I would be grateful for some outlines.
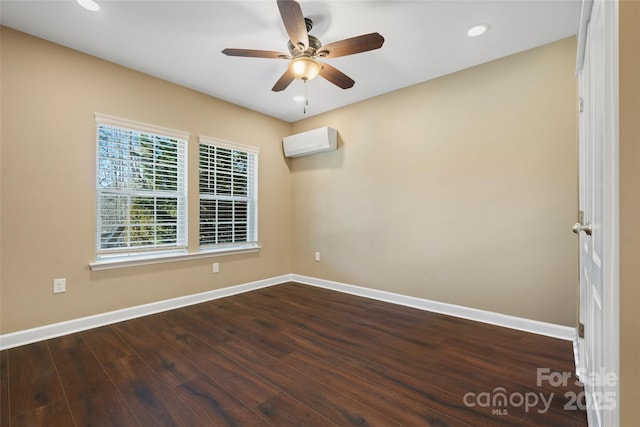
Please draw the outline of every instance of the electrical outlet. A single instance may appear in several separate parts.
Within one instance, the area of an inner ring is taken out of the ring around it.
[[[320,260],[320,252],[315,252],[315,256],[314,258],[316,262],[319,262]]]
[[[220,271],[219,268],[219,263],[213,263],[212,272],[214,273],[218,273]]]
[[[58,293],[62,293],[66,292],[66,279],[64,278],[60,278],[58,279],[54,279],[53,282],[53,292],[54,294]]]

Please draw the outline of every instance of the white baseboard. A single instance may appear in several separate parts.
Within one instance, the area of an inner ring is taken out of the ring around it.
[[[238,294],[291,281],[314,286],[326,288],[341,292],[424,310],[538,334],[571,341],[576,338],[576,329],[569,327],[486,311],[367,288],[295,274],[288,274],[271,278],[234,286],[118,310],[6,334],[0,336],[0,350],[3,350],[123,321],[221,298]]]
[[[565,340],[573,341],[577,330],[571,327],[554,324],[492,312],[419,298],[331,281],[293,274],[291,279],[295,282],[326,288],[355,295],[438,313],[481,322]]]
[[[127,308],[43,326],[7,334],[0,335],[0,350],[3,350],[90,329],[165,311],[234,295],[286,282],[291,281],[291,274],[276,277],[205,292]]]

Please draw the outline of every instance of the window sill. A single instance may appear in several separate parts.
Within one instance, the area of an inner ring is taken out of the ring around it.
[[[189,253],[175,253],[132,256],[104,259],[89,263],[90,270],[96,271],[145,265],[197,259],[229,255],[256,252],[260,252],[261,246],[257,245],[246,245],[248,246],[211,249],[204,249],[199,252]]]

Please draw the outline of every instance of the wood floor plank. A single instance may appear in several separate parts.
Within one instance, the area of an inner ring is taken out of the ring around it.
[[[10,410],[9,387],[8,367],[8,351],[0,351],[0,427],[10,427],[10,419],[11,415]]]
[[[371,337],[367,340],[361,338],[355,329],[343,328],[340,324],[326,320],[307,316],[301,313],[293,314],[281,311],[272,313],[269,315],[281,321],[290,322],[292,326],[286,332],[291,338],[300,337],[321,342],[334,348],[394,369],[411,374],[415,370],[427,370],[435,360],[433,352],[426,348],[421,352],[411,352],[406,346],[395,346],[383,343]]]
[[[487,339],[482,342],[459,337],[452,337],[442,341],[442,354],[446,357],[458,355],[464,355],[474,359],[481,359],[485,361],[489,364],[495,364],[495,360],[508,360],[509,364],[502,364],[509,368],[509,374],[521,373],[535,374],[537,368],[548,368],[553,371],[560,370],[570,372],[575,369],[568,364],[559,360],[555,356],[545,354],[543,349],[533,346],[529,346],[521,345],[517,347],[508,348],[504,348],[491,345],[491,341]]]
[[[212,378],[207,375],[200,375],[194,379],[179,385],[176,390],[179,397],[202,419],[210,425],[237,426],[263,426],[271,424],[267,419],[238,400]],[[162,339],[169,345],[173,342],[179,342],[187,338],[187,331],[177,326],[165,316],[160,314],[138,319],[139,323],[147,327],[153,334]],[[200,368],[211,365],[205,364],[198,364]],[[178,349],[188,347],[177,345]],[[189,352],[183,353],[184,357],[188,356]],[[188,338],[195,341],[194,337]],[[205,352],[208,347],[204,346]]]
[[[465,406],[462,397],[448,392],[446,385],[434,385],[423,377],[424,370],[420,369],[413,370],[408,367],[408,374],[379,363],[377,357],[368,358],[359,354],[356,358],[349,352],[343,352],[339,348],[325,342],[319,341],[299,336],[295,338],[301,349],[330,364],[336,369],[344,368],[361,376],[376,384],[377,386],[386,388],[403,399],[411,399],[421,405],[456,419],[458,423],[464,423],[470,425],[518,425],[512,420],[495,419],[491,415],[491,411],[476,407],[474,408]]]
[[[152,426],[323,426],[327,425],[482,426],[586,426],[585,412],[567,407],[570,398],[584,390],[571,374],[574,369],[571,343],[537,335],[295,283],[286,283],[174,310],[0,352],[0,427],[52,425]],[[548,408],[540,405],[527,407],[514,400],[502,406],[483,404],[478,395],[490,400],[502,390],[509,395],[552,397]],[[568,373],[567,383],[559,385],[539,380],[538,368],[553,373]]]
[[[202,374],[198,368],[186,359],[163,340],[158,337],[136,319],[131,321],[114,325],[113,328],[118,335],[158,374],[169,386],[174,387],[191,380]]]
[[[338,426],[326,418],[320,415],[311,407],[305,406],[285,393],[280,392],[257,405],[260,412],[274,422],[274,426],[297,426],[301,427],[314,426]]]
[[[60,339],[48,340],[51,355],[68,398],[74,398],[83,393],[85,389],[89,389],[99,387],[106,387],[110,384],[112,384],[91,349],[84,342],[71,346],[60,345]]]
[[[207,322],[204,322],[191,312],[172,311],[165,314],[164,318],[170,321],[175,325],[181,326],[190,333],[196,335],[211,345],[225,342],[233,338],[231,334],[225,331],[215,328],[211,328]]]
[[[198,417],[209,425],[265,425],[265,420],[259,419],[256,414],[232,396],[218,384],[206,376],[204,372],[198,368],[172,347],[169,342],[163,339],[145,326],[140,319],[122,324],[115,325],[116,331],[165,381],[169,386],[173,387],[175,393]]]
[[[344,395],[337,386],[341,385],[335,382],[334,387],[329,387],[299,371],[293,370],[286,364],[254,348],[249,347],[244,343],[236,339],[216,347],[227,356],[234,358],[247,368],[289,394],[297,400],[315,409],[324,416],[340,425],[401,425],[380,413],[374,408],[368,407]]]
[[[42,411],[50,411],[55,409],[54,414],[61,417],[66,405],[58,406],[59,401],[65,402],[65,396],[46,342],[36,343],[14,348],[9,350],[9,358],[10,362],[8,368],[9,380],[9,394],[11,398],[11,414],[13,419],[21,419],[21,415],[27,412],[36,416],[40,411],[33,412],[41,407],[48,407]],[[65,412],[69,412],[68,407]]]
[[[55,339],[48,342],[54,362],[58,371],[71,410],[78,425],[123,426],[137,426],[139,423],[93,353],[80,334],[74,334],[60,339]]]
[[[426,385],[431,383],[430,378],[424,378],[424,375],[422,378],[422,388],[430,388]],[[296,331],[292,334],[298,338],[305,335],[305,331]],[[321,347],[331,346],[332,344],[330,340],[326,340],[321,343]],[[421,377],[421,373],[427,373],[431,371],[427,369],[428,370],[418,370],[420,371],[412,376],[416,376]],[[341,352],[337,346],[331,350],[334,354]],[[405,359],[407,366],[413,366],[413,361]],[[463,393],[457,399],[459,404],[462,402]],[[444,391],[449,388],[445,381],[443,388]],[[371,358],[376,363],[380,363],[375,358]],[[407,381],[414,381],[415,377],[410,379],[407,379]],[[402,372],[402,370],[397,367],[394,369]],[[466,420],[471,422],[474,418],[470,418]],[[493,377],[494,385],[497,377]],[[366,359],[366,355],[364,355],[361,360]],[[486,412],[491,416],[490,411],[481,411]],[[474,389],[468,389],[464,392],[469,391]],[[490,421],[493,423],[497,423],[497,421]],[[455,331],[450,331],[450,335],[453,332],[455,333]],[[443,381],[440,381],[440,384],[443,384]],[[326,353],[323,357],[327,357]],[[436,390],[434,394],[437,394],[437,390]],[[454,400],[453,404],[457,403]],[[338,366],[337,364],[331,366]],[[350,351],[345,354],[351,353]],[[408,375],[411,372],[407,372]],[[477,419],[475,422],[479,422]],[[504,372],[506,375],[507,371]],[[508,423],[513,422],[512,420]],[[464,411],[459,412],[463,413]],[[483,416],[487,414],[481,415]],[[519,420],[523,422],[523,420]]]
[[[140,424],[131,411],[124,400],[112,386],[107,388],[99,388],[85,389],[84,393],[74,398],[69,400],[69,406],[76,422],[77,426],[86,426],[90,425],[119,427],[117,426],[140,426]]]
[[[107,373],[126,400],[136,418],[145,426],[195,426],[204,424],[176,395],[160,378],[139,356],[135,355],[113,360],[104,365]]]
[[[342,393],[370,407],[376,408],[400,424],[408,426],[429,425],[467,426],[469,425],[444,414],[414,400],[401,397],[392,390],[370,381],[368,379],[338,367],[330,361],[326,361],[301,352],[295,352],[283,358],[283,363],[320,381],[324,381],[330,387],[336,384],[346,384],[350,386],[341,388]]]
[[[59,427],[67,427],[76,425],[66,401],[63,399],[22,412],[12,416],[11,427],[32,427],[36,426]]]
[[[235,398],[217,383],[206,375],[202,375],[178,386],[176,392],[179,397],[208,425],[213,426],[231,426],[262,427],[266,425],[271,425],[266,418],[259,416],[252,410]]]
[[[201,310],[193,316],[209,324],[214,328],[219,328],[235,337],[239,337],[244,341],[253,346],[276,358],[280,358],[289,354],[296,349],[287,344],[274,338],[275,330],[270,331],[272,334],[266,334],[260,333],[260,327],[255,322],[255,316],[244,321],[236,321],[232,318],[224,318],[218,315],[214,309],[209,310]]]
[[[495,376],[491,371],[474,370],[474,376],[469,376],[467,371],[472,364],[467,356],[464,358],[450,358],[441,360],[433,366],[433,370],[423,373],[422,379],[434,384],[447,384],[447,390],[459,396],[464,396],[468,391],[476,394],[485,393],[494,394],[496,389],[500,387],[505,390],[505,395],[515,395],[514,399],[519,399],[520,395],[528,399],[529,407],[524,404],[518,407],[511,406],[508,414],[523,421],[540,419],[539,414],[543,412],[543,419],[550,423],[555,415],[552,411],[562,412],[568,401],[565,396],[565,388],[546,389],[541,387],[537,387],[536,382],[525,383],[521,382],[509,375],[503,376],[498,384]],[[582,421],[582,415],[574,411],[567,411],[562,417],[563,422],[573,421],[566,416],[577,417]]]
[[[434,353],[438,351],[437,339],[434,340],[431,334],[427,334],[431,339],[420,340],[414,339],[422,333],[416,326],[412,327],[414,338],[405,339],[392,332],[379,327],[373,328],[359,317],[341,308],[329,310],[327,305],[318,305],[315,297],[312,304],[296,301],[292,306],[298,311],[280,311],[276,315],[288,316],[289,322],[295,318],[300,321],[307,320],[316,325],[325,325],[332,331],[338,331],[340,336],[355,337],[365,346],[370,347],[370,352],[384,353],[409,354],[418,359],[426,366],[435,360]],[[373,319],[379,325],[383,323],[386,318],[380,318],[377,312],[368,310],[367,317]],[[359,301],[361,297],[352,297]]]
[[[274,425],[297,425],[291,420],[308,420],[311,425],[326,425],[331,423],[311,408],[306,407],[290,396],[282,394],[280,390],[226,356],[214,349],[214,345],[230,341],[228,339],[220,340],[220,333],[211,333],[211,328],[200,327],[192,329],[193,334],[184,328],[192,327],[196,321],[185,316],[174,318],[178,325],[171,329],[157,330],[174,348],[198,366],[239,401],[253,410],[258,416],[266,419]]]
[[[426,406],[404,398],[399,398],[396,393],[381,387],[375,387],[361,380],[359,376],[351,375],[351,371],[343,371],[339,368],[345,364],[337,359],[335,365],[330,358],[332,354],[324,353],[318,357],[309,357],[309,354],[302,354],[297,351],[290,356],[286,356],[283,360],[285,366],[289,366],[307,374],[313,373],[311,377],[319,380],[331,390],[339,390],[370,407],[379,409],[383,413],[393,417],[399,423],[405,425],[422,425],[426,423],[430,425],[468,425]],[[264,314],[262,319],[255,319],[254,322],[257,326],[256,332],[270,341],[270,345],[279,346],[278,340],[286,339],[285,335],[280,333],[280,327]]]
[[[114,331],[111,326],[106,326],[82,332],[81,336],[85,343],[90,346],[94,354],[100,363],[105,364],[111,361],[134,355],[135,353],[132,348],[125,343]]]
[[[176,395],[167,385],[140,357],[131,346],[116,333],[113,325],[81,333],[83,340],[89,345],[109,377],[125,400],[139,422],[143,425],[180,425],[189,426],[203,423]]]

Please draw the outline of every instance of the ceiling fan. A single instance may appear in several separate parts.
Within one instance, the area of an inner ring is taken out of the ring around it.
[[[355,84],[354,80],[331,65],[318,62],[316,58],[333,58],[350,55],[377,49],[383,45],[385,39],[378,33],[370,33],[331,43],[323,46],[318,38],[307,33],[312,29],[313,22],[309,19],[304,17],[299,3],[294,0],[276,0],[284,26],[290,39],[288,43],[289,53],[259,50],[227,48],[221,53],[230,56],[261,58],[286,59],[290,60],[288,68],[271,89],[276,92],[282,91],[287,88],[295,78],[307,82],[319,75],[342,89],[349,89]]]

